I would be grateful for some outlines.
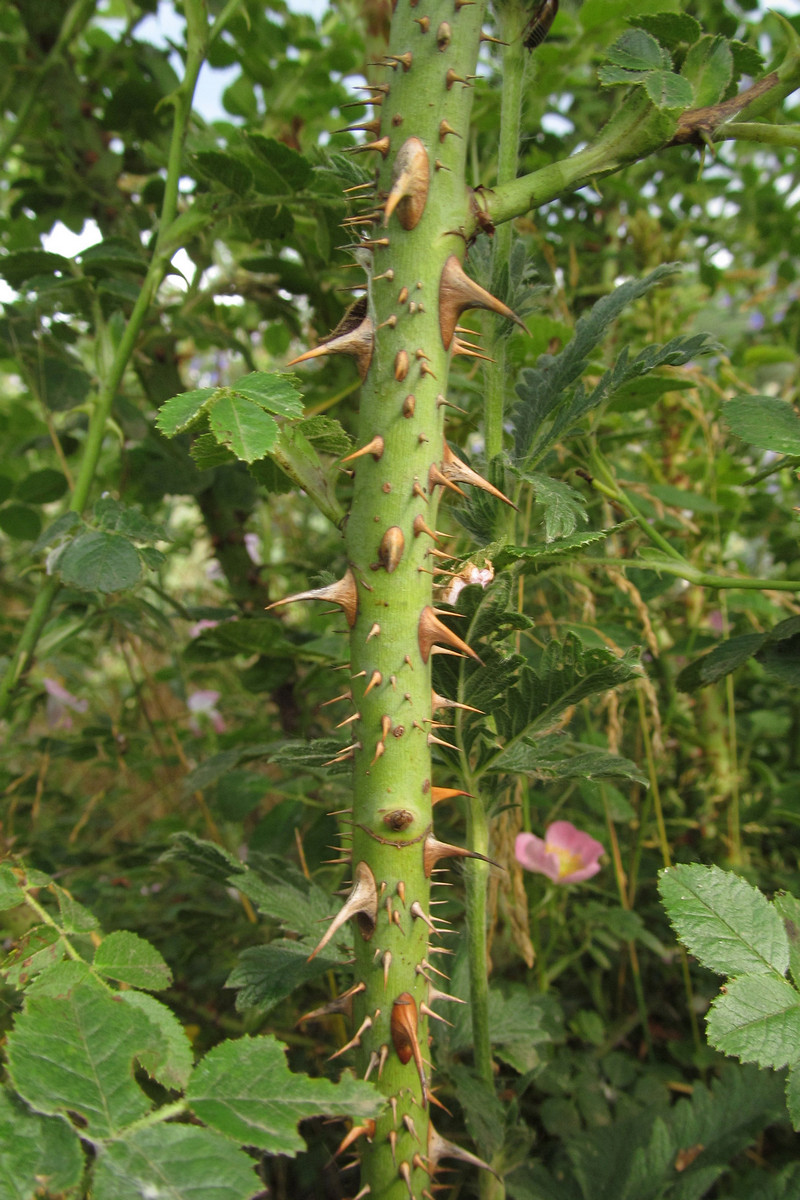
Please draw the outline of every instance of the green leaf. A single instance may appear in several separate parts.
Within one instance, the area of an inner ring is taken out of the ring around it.
[[[67,277],[71,276],[72,266],[70,260],[58,254],[38,249],[14,251],[0,259],[0,274],[14,290],[20,290],[27,279],[37,275],[58,273]]]
[[[293,1156],[305,1146],[297,1130],[298,1122],[314,1115],[345,1116],[355,1118],[375,1116],[384,1102],[371,1085],[345,1077],[337,1086],[326,1079],[292,1074],[286,1064],[284,1046],[271,1036],[231,1040],[211,1050],[195,1069],[187,1091],[187,1099],[196,1115],[206,1124],[240,1144],[252,1145],[269,1153]]]
[[[42,1195],[42,1188],[46,1187],[48,1196],[68,1190],[79,1183],[84,1168],[84,1159],[78,1137],[66,1120],[59,1117],[45,1117],[29,1111],[18,1098],[0,1087],[0,1200],[31,1200]]]
[[[775,909],[759,891],[740,877],[715,866],[707,867],[697,864],[683,864],[661,871],[659,878],[659,891],[670,920],[680,940],[709,969],[725,975],[775,973],[782,977],[789,964],[789,944],[782,920]]]
[[[37,1111],[52,1115],[75,1112],[86,1121],[90,1137],[113,1137],[118,1131],[147,1112],[151,1104],[132,1079],[131,1061],[148,1048],[152,1036],[149,1021],[95,982],[84,979],[62,996],[30,995],[8,1038],[8,1060],[10,1077],[22,1097]]]
[[[39,514],[36,510],[20,504],[13,503],[0,508],[0,528],[11,538],[22,541],[35,541],[40,534],[42,521]]]
[[[542,505],[544,509],[545,536],[547,543],[571,535],[579,523],[585,524],[588,520],[582,495],[564,482],[539,473],[523,473],[522,477],[532,484],[536,503]]]
[[[800,455],[800,417],[791,404],[775,397],[744,395],[734,398],[723,405],[722,414],[725,422],[734,434],[755,446],[778,453]]]
[[[248,132],[248,144],[272,166],[293,189],[300,190],[311,178],[314,169],[309,161],[286,144],[275,139],[256,132]]]
[[[171,971],[159,952],[149,942],[132,932],[121,930],[107,934],[96,948],[94,958],[94,967],[100,974],[133,987],[157,991],[169,986],[172,981]]]
[[[127,505],[110,496],[103,496],[94,505],[93,514],[98,524],[106,531],[119,533],[133,541],[145,542],[166,541],[170,540],[162,526],[148,519],[138,508]]]
[[[720,35],[716,36],[706,35],[701,38],[689,49],[681,69],[681,75],[691,84],[692,96],[690,103],[695,107],[706,107],[718,103],[723,97],[733,77],[733,57],[727,39]]]
[[[224,446],[220,445],[212,433],[203,433],[194,438],[190,451],[191,457],[200,471],[213,469],[218,466],[236,461],[236,456]]]
[[[214,388],[204,388],[189,391],[178,395],[165,402],[161,407],[156,422],[157,428],[168,437],[187,431],[204,421],[209,401],[218,391]]]
[[[255,372],[241,378],[233,384],[231,390],[255,402],[267,411],[288,418],[294,418],[303,416],[302,395],[299,390],[294,376],[271,373]]]
[[[608,61],[627,70],[640,71],[652,71],[671,67],[670,55],[652,36],[642,29],[632,29],[625,32],[607,52]]]
[[[568,556],[572,553],[577,553],[586,547],[603,541],[614,534],[628,528],[631,522],[624,522],[604,530],[595,530],[567,535],[552,543],[529,546],[505,545],[497,553],[493,561],[497,572],[516,562],[522,563],[524,569],[530,564],[531,569],[535,569],[537,563]]]
[[[144,1014],[151,1025],[151,1039],[148,1048],[138,1053],[137,1060],[145,1071],[165,1088],[176,1090],[185,1090],[193,1065],[193,1052],[191,1043],[184,1029],[172,1011],[154,997],[140,991],[125,990],[118,993],[118,998]]]
[[[229,392],[215,400],[209,410],[210,427],[217,440],[228,448],[240,459],[249,463],[261,458],[271,450],[278,436],[278,427],[274,419],[266,413],[261,405],[233,392]]]
[[[94,933],[100,929],[100,924],[96,917],[88,909],[73,898],[70,893],[55,883],[50,883],[50,890],[56,896],[59,906],[61,920],[60,924],[63,931],[67,933]]]
[[[763,647],[767,636],[758,634],[748,634],[730,639],[687,666],[678,675],[676,681],[678,688],[685,692],[694,691],[713,683],[731,673],[753,656]]]
[[[202,174],[222,184],[237,195],[241,195],[249,190],[253,182],[252,173],[248,167],[235,156],[221,151],[211,150],[198,152],[194,157],[197,165]]]
[[[702,28],[700,24],[695,18],[684,12],[665,12],[656,14],[638,15],[629,18],[631,24],[647,31],[666,47],[673,48],[681,43],[691,46],[701,36]]]
[[[781,1068],[796,1061],[800,1044],[800,995],[788,981],[773,974],[748,974],[729,980],[723,993],[714,999],[707,1017],[707,1036],[710,1044],[723,1053],[734,1056],[745,1062],[755,1062],[761,1067]]]
[[[61,471],[50,468],[31,472],[20,481],[15,490],[15,495],[18,500],[26,503],[41,504],[50,503],[61,498],[67,490],[67,481]]]
[[[31,548],[31,554],[38,554],[44,549],[69,536],[74,530],[82,525],[81,519],[78,514],[70,511],[57,518],[53,523],[45,528]]]
[[[795,986],[800,986],[800,901],[790,893],[782,892],[776,895],[773,900],[773,906],[783,922],[789,946],[789,967]]]
[[[18,884],[13,869],[9,863],[0,863],[0,912],[16,907],[25,902],[25,894]]]
[[[468,1133],[481,1152],[491,1158],[501,1147],[504,1135],[505,1110],[494,1089],[473,1070],[465,1066],[455,1064],[447,1071],[454,1087],[458,1101],[463,1111],[465,1123]]]
[[[247,871],[246,865],[225,849],[211,842],[198,838],[186,831],[171,836],[169,849],[162,855],[162,861],[176,860],[187,863],[191,869],[202,876],[224,884],[228,883],[229,875],[238,875]],[[234,766],[240,759],[238,752],[228,752],[234,754]]]
[[[243,1152],[217,1133],[189,1125],[163,1123],[152,1127],[141,1129],[111,1143],[98,1146],[91,1200],[233,1200],[250,1200],[260,1187],[254,1164]]]
[[[645,89],[650,100],[660,109],[683,109],[691,106],[693,98],[692,88],[688,81],[669,70],[649,72],[645,78],[644,83]]]
[[[107,594],[133,587],[138,582],[141,575],[141,562],[135,549],[127,539],[119,535],[97,531],[88,531],[79,534],[60,551],[56,563],[56,568],[64,583],[83,590],[98,591]]]
[[[266,945],[250,947],[241,952],[237,965],[226,980],[225,987],[238,989],[236,1000],[237,1009],[259,1008],[265,1013],[290,994],[300,985],[341,964],[328,950],[308,962],[313,945],[309,942],[277,939]]]

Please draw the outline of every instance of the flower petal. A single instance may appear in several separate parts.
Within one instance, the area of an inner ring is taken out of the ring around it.
[[[544,841],[533,834],[525,833],[519,833],[515,840],[515,855],[517,859],[524,868],[544,875],[555,882],[559,882],[559,861],[557,856],[549,852]]]

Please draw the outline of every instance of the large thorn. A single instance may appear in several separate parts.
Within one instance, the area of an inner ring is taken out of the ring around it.
[[[383,158],[387,157],[390,147],[390,139],[387,135],[372,142],[345,148],[345,152],[353,154],[369,152],[375,151],[380,153]]]
[[[392,213],[396,210],[401,226],[407,230],[413,229],[418,223],[423,213],[428,193],[429,181],[429,166],[428,155],[422,142],[417,137],[409,137],[397,153],[394,164],[391,189],[384,208],[384,226],[388,225]]]
[[[342,579],[333,584],[321,588],[309,590],[286,597],[272,603],[266,607],[266,611],[297,601],[312,600],[321,600],[334,603],[344,611],[348,625],[352,628],[356,620],[358,603],[356,579],[352,570],[349,566]]]
[[[379,563],[383,566],[388,573],[392,573],[398,565],[403,555],[405,541],[402,529],[396,525],[388,528],[384,534],[379,545],[378,552]]]
[[[362,861],[357,864],[354,874],[354,884],[347,900],[310,956],[307,961],[311,961],[330,940],[339,929],[352,917],[356,917],[360,932],[365,940],[369,940],[374,932],[377,919],[378,897],[374,875],[368,865]]]
[[[428,1142],[428,1160],[434,1171],[442,1158],[454,1158],[474,1166],[488,1171],[500,1179],[498,1173],[483,1160],[444,1138],[439,1135],[430,1123],[429,1125]]]
[[[363,1125],[354,1125],[342,1140],[333,1156],[337,1157],[362,1136],[366,1135],[367,1141],[371,1141],[375,1134],[376,1122],[374,1119],[367,1118]]]
[[[498,867],[498,863],[479,853],[454,845],[441,842],[431,835],[425,838],[423,858],[424,872],[429,879],[437,861],[443,858],[451,857],[474,858]]]
[[[464,311],[471,308],[480,308],[492,311],[513,321],[527,332],[526,327],[511,309],[468,277],[456,255],[451,255],[446,262],[441,275],[439,293],[439,312],[441,336],[444,348],[449,350],[458,320]]]
[[[402,1064],[406,1064],[413,1058],[420,1078],[423,1108],[427,1103],[427,1086],[422,1057],[417,1035],[418,1020],[416,1003],[413,996],[406,991],[398,996],[393,1004],[390,1021],[390,1029],[393,1046]]]
[[[443,623],[438,618],[432,606],[426,606],[421,613],[418,629],[418,637],[420,652],[424,663],[428,662],[434,643],[441,642],[465,653],[483,665],[477,653]]]
[[[383,454],[385,446],[384,440],[381,435],[375,435],[370,441],[356,451],[341,459],[340,462],[347,462],[368,454],[372,455],[375,461],[379,461]]]
[[[443,450],[442,472],[446,475],[448,479],[473,485],[489,493],[518,511],[517,506],[496,488],[455,455],[445,440]]]
[[[342,354],[355,358],[361,379],[366,378],[372,356],[374,345],[374,329],[372,320],[367,314],[367,296],[358,299],[347,311],[338,325],[331,334],[312,349],[305,352],[286,365],[291,366],[314,358],[335,354]]]
[[[429,490],[432,492],[435,486],[439,485],[450,490],[463,497],[466,495],[461,488],[460,488],[445,475],[436,464],[432,464],[429,470],[428,481]]]
[[[435,787],[431,786],[431,797],[432,805],[459,796],[465,796],[472,798],[471,794],[459,789]]]
[[[438,708],[459,709],[485,715],[482,711],[472,706],[456,701],[451,700],[444,697],[432,690],[432,711],[436,711]]]
[[[421,1001],[419,1008],[420,1012],[424,1015],[437,1020],[453,1028],[453,1023],[449,1021],[441,1015],[432,1010],[428,1005]]]

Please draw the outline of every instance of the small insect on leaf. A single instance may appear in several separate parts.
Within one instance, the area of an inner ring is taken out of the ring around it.
[[[559,7],[559,0],[540,0],[536,5],[530,20],[523,31],[523,43],[528,50],[532,51],[544,41],[548,34]]]

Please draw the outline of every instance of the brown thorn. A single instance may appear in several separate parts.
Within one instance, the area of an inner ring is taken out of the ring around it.
[[[481,715],[485,715],[484,711],[460,702],[448,699],[432,690],[432,710],[434,711],[439,708],[458,709],[474,712]],[[462,614],[451,614],[454,615],[464,615]]]
[[[424,211],[428,193],[430,168],[427,152],[421,140],[415,137],[409,137],[403,144],[397,154],[394,163],[391,188],[384,209],[384,226],[388,225],[392,213],[396,210],[399,222],[404,229],[410,230],[416,227]]]
[[[424,922],[432,931],[436,932],[436,927],[431,919],[425,913],[418,901],[414,901],[411,906],[410,911],[412,918],[424,920]]]
[[[345,1136],[333,1156],[337,1157],[342,1153],[360,1137],[366,1135],[368,1141],[371,1141],[375,1133],[376,1123],[374,1119],[366,1119],[363,1125],[354,1126]]]
[[[433,607],[429,605],[422,610],[419,621],[418,632],[418,641],[423,662],[427,663],[436,642],[442,642],[465,653],[482,665],[482,661],[472,648],[439,620]]]
[[[400,563],[404,550],[405,541],[402,529],[396,525],[388,528],[384,534],[378,547],[378,560],[388,573],[392,573]]]
[[[383,158],[387,158],[390,148],[390,139],[387,135],[370,143],[365,143],[357,146],[345,148],[345,152],[352,154],[371,152],[379,152]]]
[[[342,462],[347,462],[370,453],[375,461],[379,461],[384,452],[385,444],[383,437],[380,435],[375,435],[369,442],[359,449],[340,460]]]
[[[439,300],[440,329],[444,348],[449,350],[458,320],[464,311],[471,308],[483,308],[512,320],[527,332],[526,328],[520,318],[506,305],[468,277],[456,255],[451,255],[446,262],[440,279]]]
[[[355,358],[360,377],[364,379],[367,374],[371,360],[374,346],[374,329],[372,320],[367,314],[367,297],[363,296],[354,302],[331,334],[317,345],[289,362],[286,366],[292,366],[304,361],[333,354],[342,354]]]
[[[296,1023],[296,1027],[309,1020],[317,1019],[324,1016],[343,1013],[347,1014],[351,1013],[353,997],[367,990],[364,982],[359,982],[331,1001],[317,1009],[309,1012],[300,1017]]]
[[[396,1130],[393,1129],[388,1132],[388,1138],[390,1145],[393,1164],[396,1166],[396,1152],[397,1134]]]
[[[454,1158],[489,1171],[499,1179],[501,1178],[491,1166],[476,1156],[440,1136],[431,1124],[429,1124],[428,1135],[428,1161],[435,1172],[441,1158]]]
[[[374,765],[383,755],[385,752],[385,743],[379,740],[376,744],[375,754],[371,761],[370,766]]]
[[[459,355],[467,357],[471,357],[493,363],[497,361],[487,354],[481,353],[479,349],[455,336],[452,343],[452,350],[454,357]]]
[[[449,788],[432,787],[431,792],[432,806],[442,801],[459,796],[465,796],[472,798],[469,793],[459,789]]]
[[[442,471],[450,480],[470,484],[479,488],[494,496],[518,511],[518,507],[501,492],[471,468],[453,453],[445,439],[443,447],[443,454]]]
[[[409,369],[409,357],[406,350],[400,349],[396,355],[394,365],[394,376],[396,381],[402,381],[407,377]]]
[[[337,702],[344,700],[352,701],[353,697],[352,692],[348,690],[348,691],[320,704],[319,708],[325,707]]]
[[[445,120],[441,120],[439,127],[439,141],[443,143],[447,135],[454,135],[460,138],[462,136]]]
[[[456,72],[451,67],[446,73],[445,79],[447,91],[451,90],[455,83],[460,83],[467,87],[473,86],[466,78],[458,76]],[[377,128],[374,132],[378,132]]]
[[[311,961],[330,940],[339,929],[352,917],[356,917],[362,936],[367,940],[373,935],[377,919],[377,889],[374,876],[368,865],[363,861],[358,863],[355,869],[353,887],[346,902],[335,916],[329,927],[307,961]]]
[[[416,1200],[416,1197],[413,1191],[411,1183],[411,1167],[408,1162],[402,1161],[398,1167],[398,1173],[406,1185],[410,1199],[411,1200]]]
[[[430,18],[426,16],[418,18],[414,18],[415,23],[419,24],[422,34],[427,33],[430,27]]]
[[[412,393],[405,397],[402,408],[402,414],[406,419],[413,417],[415,410],[415,397]]]
[[[363,1077],[366,1082],[373,1070],[378,1066],[379,1060],[379,1054],[375,1051],[371,1051],[370,1058]]]
[[[405,899],[405,892],[406,890],[404,881],[398,881],[395,890],[403,905],[405,907],[406,902]]]
[[[464,498],[466,494],[458,486],[445,476],[436,464],[432,464],[429,470],[428,481],[429,489],[432,491],[435,486],[439,485],[453,491]]]
[[[430,537],[435,541],[439,542],[436,534],[426,523],[420,513],[415,518],[413,524],[413,531],[416,538],[424,533]]]
[[[397,298],[397,302],[402,305],[405,304],[408,299],[408,287],[403,286],[400,291]]]
[[[374,670],[366,687],[364,693],[364,697],[375,687],[382,683],[382,675],[380,671]]]
[[[299,593],[283,598],[268,605],[265,611],[297,601],[310,600],[321,600],[335,603],[344,611],[348,625],[352,628],[355,623],[358,605],[357,589],[355,577],[349,566],[342,579],[328,586]]]
[[[404,1114],[403,1119],[403,1123],[407,1130],[416,1141],[421,1144],[413,1119],[409,1114]]]
[[[374,622],[369,631],[365,640],[367,642],[372,638],[379,635],[381,630],[380,623]]]
[[[432,1004],[439,1000],[444,1000],[454,1002],[461,1004],[466,1004],[467,1002],[458,997],[443,992],[429,985],[428,998],[428,1002]],[[439,930],[439,932],[448,932]]]
[[[379,1053],[378,1076],[379,1080],[381,1078],[383,1069],[389,1055],[389,1046],[385,1043],[381,1045]]]
[[[357,712],[340,722],[334,728],[341,728],[361,718],[361,714]]]
[[[387,950],[383,953],[382,960],[384,986],[384,990],[387,988],[389,972],[392,962],[392,952]]]

